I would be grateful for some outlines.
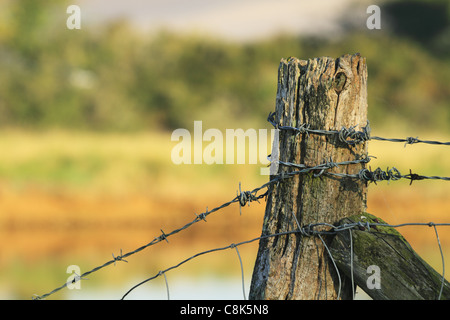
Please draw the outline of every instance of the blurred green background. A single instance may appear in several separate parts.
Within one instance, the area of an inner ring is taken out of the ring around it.
[[[390,1],[382,5],[382,30],[368,30],[365,25],[366,14],[355,23],[351,5],[342,19],[343,33],[335,37],[307,37],[282,35],[252,42],[238,43],[211,36],[179,34],[169,31],[148,35],[135,31],[126,20],[112,21],[91,27],[84,22],[81,30],[65,29],[65,9],[72,1],[44,1],[20,0],[16,1],[2,1],[0,25],[0,69],[0,125],[34,129],[58,127],[80,130],[129,130],[170,129],[192,126],[193,119],[200,119],[215,126],[236,127],[243,122],[253,121],[264,127],[268,112],[273,109],[279,59],[288,57],[311,58],[321,56],[337,57],[343,54],[359,52],[367,58],[369,69],[369,93],[370,119],[377,125],[392,125],[393,121],[413,127],[449,129],[450,113],[448,103],[450,96],[449,52],[450,48],[449,10],[447,1]],[[366,7],[358,7],[363,13]]]
[[[308,34],[290,30],[247,39],[219,36],[207,25],[194,32],[166,28],[142,29],[126,18],[101,19],[88,10],[88,2],[53,0],[2,0],[0,4],[0,299],[28,299],[34,294],[43,294],[62,284],[69,275],[65,272],[68,265],[78,264],[84,272],[111,259],[111,253],[131,251],[160,235],[160,228],[168,232],[192,220],[195,214],[233,199],[240,180],[244,190],[250,190],[266,182],[268,177],[259,175],[261,165],[174,165],[171,161],[171,132],[178,128],[192,129],[194,120],[203,120],[203,128],[271,128],[265,119],[275,106],[278,66],[281,58],[293,56],[303,59],[325,56],[337,57],[358,52],[367,59],[369,73],[368,86],[369,118],[374,135],[401,138],[408,136],[450,141],[450,6],[447,1],[347,1],[337,17],[336,32],[318,30]],[[244,208],[241,217],[237,206],[224,209],[222,214],[209,218],[207,227],[202,224],[173,237],[169,251],[164,244],[141,253],[122,264],[100,271],[82,283],[82,290],[66,290],[51,297],[57,299],[117,299],[136,283],[200,251],[260,236],[265,202]],[[417,181],[410,188],[408,180],[369,187],[369,211],[391,223],[418,222],[448,222],[450,195],[445,181]],[[241,298],[240,271],[235,252],[193,262],[189,270],[174,271],[169,278],[172,298]],[[370,142],[369,153],[378,157],[371,166],[396,166],[405,175],[411,167],[418,174],[448,176],[450,169],[447,147],[416,145],[403,148],[402,144]],[[400,230],[420,254],[440,272],[441,263],[434,233],[420,228]],[[241,248],[248,290],[257,247],[255,243]],[[368,30],[366,7],[376,3],[381,7],[382,30]],[[71,3],[81,6],[81,30],[68,30],[66,9]],[[161,282],[154,286],[147,286],[131,298],[165,298],[165,284]],[[243,14],[251,21],[258,21],[259,6],[266,6],[270,1],[247,1]],[[198,7],[168,8],[178,15],[193,13],[202,16],[202,1],[193,1]],[[450,233],[443,228],[440,235],[446,257],[450,255]],[[323,15],[328,17],[334,1],[323,1]],[[313,5],[308,1],[299,1],[299,14]],[[203,7],[222,3],[210,0]],[[102,4],[106,8],[117,2],[107,1]],[[147,1],[148,10],[156,1]],[[320,15],[310,19],[320,21]]]

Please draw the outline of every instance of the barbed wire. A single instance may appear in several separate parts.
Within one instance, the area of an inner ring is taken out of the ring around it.
[[[306,173],[312,171],[317,171],[313,175],[314,178],[324,175],[346,178],[350,178],[359,179],[363,181],[376,183],[380,181],[394,181],[402,179],[407,179],[411,180],[410,185],[411,185],[413,181],[430,179],[433,180],[439,180],[450,181],[450,177],[434,176],[426,176],[413,173],[410,168],[410,173],[406,175],[402,175],[398,169],[394,167],[385,171],[378,167],[375,171],[371,171],[371,169],[363,168],[356,174],[328,172],[326,170],[345,164],[368,163],[373,156],[369,156],[360,160],[339,162],[340,163],[334,163],[331,159],[325,163],[315,167],[308,167],[303,164],[298,164],[290,162],[278,161],[273,161],[285,166],[297,168],[305,168],[301,170],[285,173],[278,175],[279,177],[283,176],[289,176],[297,174]]]
[[[325,159],[323,163],[315,166],[309,167],[303,164],[298,164],[276,160],[279,164],[300,169],[288,172],[283,171],[275,176],[268,182],[250,191],[242,191],[240,182],[236,197],[229,201],[210,210],[206,206],[206,211],[199,214],[195,214],[195,218],[183,226],[166,234],[161,228],[161,234],[148,243],[132,251],[123,254],[121,248],[119,256],[112,255],[112,259],[74,278],[73,282],[79,281],[83,279],[87,276],[117,262],[129,262],[124,259],[147,248],[163,241],[169,242],[169,237],[189,228],[196,223],[203,220],[206,223],[206,217],[234,203],[239,203],[239,213],[242,214],[241,210],[245,205],[263,198],[267,196],[271,185],[276,184],[297,175],[313,172],[314,179],[323,175],[345,178],[356,178],[367,182],[392,181],[402,179],[408,179],[412,182],[416,180],[435,179],[450,181],[450,177],[430,176],[426,176],[412,173],[411,168],[409,174],[403,175],[394,167],[385,171],[378,168],[374,171],[363,167],[358,174],[349,174],[329,172],[330,169],[345,165],[366,164],[370,161],[373,156],[365,156],[360,159],[338,162],[333,162],[331,158]],[[405,142],[405,144],[422,143],[438,144],[443,145],[450,145],[450,142],[428,141],[409,137],[405,139],[390,139],[370,136],[370,130],[369,123],[359,131],[354,130],[356,126],[339,130],[318,130],[310,129],[308,125],[302,125],[298,128],[286,126],[280,126],[274,122],[274,117],[275,113],[269,113],[268,121],[278,129],[291,130],[300,133],[311,134],[309,133],[322,134],[337,134],[340,140],[351,146],[373,139],[396,142]],[[200,255],[215,251],[224,250],[231,247],[236,249],[242,267],[242,262],[236,246],[261,239],[260,237],[235,245],[233,244],[227,247],[214,249],[194,256],[180,263],[180,265]],[[32,299],[43,299],[65,288],[69,283],[67,282],[59,287],[41,296],[35,295]],[[297,231],[304,235],[309,235],[305,228],[301,228]],[[166,282],[168,298],[169,296],[167,278],[165,278]],[[264,193],[258,194],[262,189],[267,189]],[[165,277],[165,272],[173,268],[169,268],[162,272]],[[282,235],[282,234],[269,235],[271,236]],[[145,280],[147,282],[153,278]]]
[[[385,172],[378,168],[373,172],[364,168],[357,174],[350,174],[327,172],[327,170],[344,165],[361,164],[365,164],[369,162],[373,156],[368,156],[363,158],[349,161],[333,162],[330,158],[320,165],[309,167],[303,164],[297,164],[289,162],[278,161],[279,164],[300,169],[295,171],[287,172],[282,172],[266,183],[250,191],[241,191],[241,183],[239,183],[239,190],[233,199],[221,205],[210,210],[207,207],[205,212],[199,214],[195,214],[196,217],[190,222],[181,227],[166,234],[161,228],[161,235],[155,238],[150,242],[128,253],[122,254],[122,248],[120,251],[120,255],[116,256],[112,253],[112,259],[97,267],[80,275],[78,279],[82,279],[89,275],[117,262],[128,262],[126,258],[143,250],[162,241],[169,242],[168,238],[173,235],[185,230],[201,220],[206,221],[207,216],[224,208],[234,203],[238,203],[241,215],[241,208],[253,201],[259,202],[259,199],[266,197],[268,193],[268,187],[296,175],[314,172],[313,177],[317,178],[324,174],[338,177],[351,178],[356,178],[367,181],[374,182],[385,180],[397,180],[401,178],[411,179],[411,184],[413,180],[434,179],[440,179],[449,181],[450,178],[444,177],[435,177],[422,176],[411,173],[407,175],[401,175],[398,170],[394,168]],[[48,293],[39,296],[35,295],[32,299],[43,299],[61,290],[69,284],[67,282]],[[261,190],[267,188],[264,193],[258,194]]]
[[[244,277],[244,273],[240,256],[237,247],[260,240],[275,237],[296,234],[300,234],[303,236],[318,236],[322,242],[333,264],[338,276],[338,294],[337,299],[340,299],[342,282],[339,270],[329,249],[321,235],[334,235],[340,232],[349,231],[356,228],[360,231],[370,232],[371,228],[377,230],[376,227],[385,227],[398,228],[408,226],[423,226],[434,227],[434,229],[440,252],[443,270],[440,291],[439,290],[438,301],[441,298],[445,281],[445,261],[439,237],[436,226],[450,226],[450,223],[435,223],[431,222],[425,223],[409,223],[395,224],[363,222],[357,222],[339,225],[335,225],[327,223],[312,223],[302,227],[298,225],[297,229],[288,231],[265,235],[237,243],[233,243],[227,246],[215,248],[197,253],[190,257],[183,260],[179,263],[157,273],[155,275],[144,280],[135,285],[124,294],[121,299],[125,299],[131,292],[144,284],[161,276],[164,275],[166,283],[167,296],[169,297],[166,274],[169,271],[178,268],[184,264],[200,256],[211,253],[235,248],[238,253],[239,260],[241,268],[241,275],[244,300],[246,300]],[[351,269],[353,270],[353,251],[352,236],[350,236]],[[328,230],[314,230],[318,227],[328,227]],[[351,272],[352,288],[354,288],[353,272]],[[298,220],[295,218],[297,225]]]
[[[208,210],[208,206],[205,211],[200,214],[195,214],[196,218],[183,226],[168,233],[165,233],[161,228],[161,235],[155,238],[150,242],[134,250],[124,254],[122,254],[122,248],[120,251],[120,255],[116,256],[112,253],[113,259],[108,261],[101,265],[96,267],[89,271],[83,273],[80,277],[81,278],[100,270],[112,264],[114,264],[118,261],[129,262],[124,259],[164,240],[167,242],[169,237],[192,226],[194,224],[202,220],[206,222],[206,217],[211,214],[232,204],[238,201],[240,208],[253,201],[259,202],[258,200],[266,196],[267,192],[257,195],[260,190],[269,187],[267,186],[273,182],[269,182],[251,191],[241,191],[241,185],[239,182],[239,191],[236,197],[229,201],[221,205],[210,210]],[[64,284],[48,293],[40,296],[36,295],[32,299],[38,300],[43,299],[59,291],[67,286],[67,283]]]
[[[381,181],[394,181],[402,179],[410,179],[410,186],[413,181],[420,180],[430,179],[431,180],[439,180],[450,181],[450,177],[434,176],[426,176],[412,173],[410,168],[410,173],[406,175],[402,175],[398,169],[394,167],[385,171],[378,167],[376,170],[372,171],[369,169],[361,169],[359,173],[355,175],[348,174],[334,173],[328,173],[326,174],[337,176],[357,178],[369,182],[373,182],[375,183]]]
[[[411,144],[421,143],[439,145],[450,145],[450,142],[445,142],[429,140],[421,140],[416,137],[408,137],[404,139],[394,138],[387,138],[376,136],[371,136],[370,122],[368,120],[366,126],[362,127],[361,131],[356,131],[354,126],[347,128],[343,127],[339,130],[329,130],[311,129],[309,124],[301,124],[297,127],[287,126],[282,126],[275,122],[275,112],[270,112],[267,121],[273,125],[275,129],[293,131],[299,134],[305,134],[309,135],[311,133],[325,135],[337,135],[340,141],[349,145],[352,146],[371,140],[387,141],[392,142],[405,142],[405,146]]]
[[[241,183],[239,183],[239,190],[233,199],[221,205],[210,210],[206,209],[206,211],[199,214],[195,214],[195,219],[181,227],[166,234],[161,228],[161,235],[155,238],[150,242],[134,250],[124,254],[120,250],[120,255],[116,256],[112,253],[113,259],[108,261],[103,264],[88,271],[82,274],[80,277],[84,277],[119,261],[128,262],[124,259],[143,250],[164,240],[168,242],[168,238],[173,235],[190,227],[194,224],[202,220],[206,222],[206,217],[209,215],[234,203],[239,203],[240,215],[241,213],[241,208],[253,201],[259,202],[259,199],[263,198],[268,194],[268,190],[263,193],[258,195],[259,191],[266,188],[275,183],[282,181],[295,175],[316,171],[322,172],[327,169],[342,165],[346,165],[362,163],[366,163],[370,161],[370,156],[362,159],[351,161],[345,161],[337,163],[332,162],[331,160],[323,164],[311,167],[304,167],[300,170],[280,174],[261,186],[256,188],[251,191],[241,191]],[[68,283],[64,283],[63,285],[46,294],[39,296],[35,295],[34,299],[43,299],[66,287]]]

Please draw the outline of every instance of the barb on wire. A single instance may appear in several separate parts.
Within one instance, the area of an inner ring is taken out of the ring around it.
[[[120,255],[116,257],[116,255],[115,257],[113,252],[112,255],[112,256],[114,260],[114,266],[116,265],[115,262],[118,261],[122,261],[128,263],[128,261],[122,258],[122,249],[120,249]]]
[[[208,207],[206,207],[206,212],[202,213],[198,215],[194,213],[196,216],[197,217],[197,221],[202,220],[205,222],[207,222],[206,218],[205,218],[208,214]]]
[[[408,179],[411,181],[410,184],[411,185],[413,181],[420,180],[430,179],[435,180],[439,180],[450,181],[450,177],[433,176],[429,176],[419,175],[411,172],[410,168],[410,173],[406,175],[402,175],[398,169],[394,167],[385,171],[378,167],[376,170],[372,171],[366,168],[361,169],[358,174],[350,174],[340,173],[326,172],[327,176],[328,175],[339,177],[356,178],[367,182],[371,182],[376,183],[380,181],[394,181],[402,179]]]
[[[395,142],[405,142],[405,147],[409,144],[423,143],[427,144],[442,145],[450,145],[450,142],[444,142],[428,140],[421,140],[417,138],[419,137],[413,138],[415,137],[408,137],[404,139],[390,138],[386,138],[375,136],[373,136],[369,139],[374,140],[384,141]]]
[[[169,242],[167,238],[167,236],[161,228],[160,230],[162,233],[158,238],[159,241],[165,240],[168,244]]]
[[[293,131],[298,134],[311,134],[309,133],[327,135],[337,135],[340,141],[349,145],[352,146],[371,140],[387,141],[392,142],[404,142],[406,148],[406,145],[411,144],[421,143],[439,145],[450,145],[450,142],[446,142],[427,140],[422,140],[412,137],[408,137],[404,139],[392,138],[387,138],[376,136],[371,136],[370,122],[368,120],[366,126],[362,127],[361,131],[356,131],[354,126],[347,128],[343,127],[339,130],[327,130],[311,129],[309,124],[299,124],[299,127],[285,126],[279,125],[275,120],[275,112],[271,112],[268,117],[268,122],[272,124],[276,129]]]
[[[239,191],[237,194],[238,200],[239,198],[239,202],[240,208],[239,206],[240,215],[242,215],[242,211],[241,210],[243,206],[244,208],[246,204],[250,205],[250,202],[255,201],[259,202],[258,198],[253,194],[249,191],[246,191],[242,192],[241,189],[241,184],[239,181]]]

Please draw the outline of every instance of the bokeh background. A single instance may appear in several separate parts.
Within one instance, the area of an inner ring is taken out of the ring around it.
[[[174,165],[171,160],[171,133],[179,127],[193,131],[194,120],[203,120],[203,129],[271,128],[266,119],[269,112],[274,110],[279,59],[293,56],[304,59],[358,53],[367,58],[369,73],[368,87],[369,115],[373,135],[402,138],[412,136],[432,140],[450,141],[450,30],[449,23],[450,7],[447,0],[400,1],[268,0],[187,1],[27,0],[1,0],[0,10],[0,299],[26,299],[49,292],[64,283],[69,276],[66,270],[69,265],[78,265],[83,273],[120,254],[134,250],[159,235],[184,225],[198,214],[233,199],[240,181],[244,190],[250,190],[266,182],[269,177],[260,174],[261,165]],[[81,285],[81,290],[63,290],[53,295],[49,299],[118,299],[135,284],[201,251],[250,239],[260,235],[265,205],[263,201],[242,209],[235,204],[182,232],[161,243],[89,276]],[[416,181],[411,186],[404,180],[369,186],[368,211],[391,223],[424,222],[450,222],[450,188],[446,181]],[[171,299],[241,299],[242,295],[239,260],[234,249],[200,257],[167,274]],[[415,172],[425,175],[450,176],[449,150],[447,146],[410,145],[371,141],[368,153],[377,157],[370,166],[397,167],[402,173]],[[434,229],[426,227],[405,227],[399,230],[419,253],[440,273],[442,265]],[[166,299],[165,279],[161,277],[132,292],[128,299]],[[256,242],[239,248],[244,265],[244,274],[247,294],[257,251]],[[81,7],[81,30],[68,30],[66,8],[73,3]],[[376,3],[381,9],[381,30],[368,30],[366,7]],[[438,231],[446,259],[450,262],[450,229],[442,226]]]

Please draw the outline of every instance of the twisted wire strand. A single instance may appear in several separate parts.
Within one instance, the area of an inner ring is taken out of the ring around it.
[[[404,139],[394,138],[388,138],[376,136],[371,136],[370,124],[368,120],[366,126],[362,127],[361,131],[356,131],[354,126],[347,128],[343,127],[339,130],[327,130],[311,129],[309,124],[299,124],[299,127],[285,126],[279,125],[275,120],[275,112],[271,112],[266,120],[273,125],[276,129],[292,131],[298,134],[311,134],[309,133],[325,135],[337,135],[340,141],[349,145],[352,146],[372,140],[395,142],[404,142],[405,146],[409,144],[415,144],[420,143],[438,145],[450,145],[450,142],[445,142],[429,140],[422,140],[417,137],[408,137]]]
[[[363,168],[356,174],[338,173],[325,171],[340,165],[345,165],[363,163],[368,163],[373,156],[368,156],[363,159],[339,162],[337,163],[331,161],[331,158],[328,162],[312,167],[308,167],[303,164],[298,164],[290,162],[277,161],[279,164],[290,167],[301,169],[296,171],[286,172],[280,174],[274,179],[282,179],[294,175],[306,173],[313,171],[320,171],[313,176],[318,177],[323,174],[331,176],[346,178],[354,178],[369,182],[376,183],[380,181],[396,181],[402,179],[410,179],[410,186],[413,181],[424,180],[437,180],[450,181],[450,177],[436,176],[428,176],[412,173],[411,168],[409,174],[403,175],[396,167],[388,168],[384,171],[379,167],[372,172],[371,169]]]
[[[346,178],[354,178],[362,180],[368,182],[372,182],[376,184],[380,181],[396,181],[402,179],[406,179],[410,180],[410,186],[413,181],[420,180],[437,180],[450,181],[450,177],[436,176],[428,176],[412,173],[410,168],[410,173],[405,175],[401,174],[399,170],[394,167],[385,171],[378,167],[376,170],[372,171],[366,168],[361,169],[358,174],[349,174],[341,173],[327,172],[324,174],[331,176]]]

